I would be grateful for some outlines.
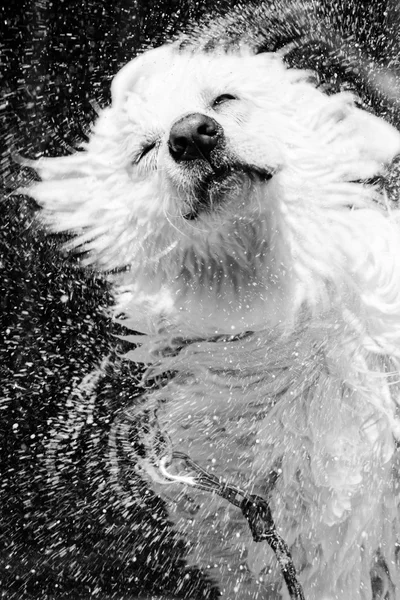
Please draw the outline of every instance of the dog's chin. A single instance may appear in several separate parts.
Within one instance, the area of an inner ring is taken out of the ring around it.
[[[204,215],[211,215],[216,212],[220,212],[235,199],[246,196],[254,185],[261,184],[269,181],[273,175],[273,171],[253,165],[238,163],[223,169],[216,169],[199,179],[195,184],[188,203],[188,210],[183,212],[184,219],[191,221],[195,220]]]

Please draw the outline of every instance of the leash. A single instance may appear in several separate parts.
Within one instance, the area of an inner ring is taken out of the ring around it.
[[[139,469],[149,475],[156,481],[161,479],[164,484],[168,481],[191,486],[208,492],[215,493],[240,509],[248,523],[254,542],[267,541],[269,545],[275,554],[290,596],[291,600],[305,600],[302,588],[298,580],[296,570],[288,546],[277,531],[268,502],[260,496],[252,494],[248,494],[238,487],[229,483],[223,478],[210,473],[194,461],[184,452],[172,450],[168,439],[154,424],[157,418],[153,407],[139,405],[133,411],[125,412],[114,422],[111,439],[113,454],[113,460],[119,461],[114,457],[117,437],[123,442],[123,449]],[[168,469],[175,459],[182,461],[191,472],[185,474],[173,475]],[[139,440],[136,448],[129,434],[140,413],[143,420],[140,433],[136,431]]]
[[[226,482],[224,479],[211,474],[195,462],[185,453],[173,450],[172,457],[165,457],[161,459],[159,469],[163,476],[170,480],[188,484],[199,489],[215,493],[235,506],[240,508],[249,525],[254,541],[259,542],[266,541],[274,552],[280,566],[291,600],[305,600],[304,593],[298,580],[295,567],[288,546],[277,531],[268,502],[260,496],[252,494],[247,494],[239,488]],[[196,474],[175,476],[169,473],[166,467],[166,463],[171,464],[171,458],[182,461]]]

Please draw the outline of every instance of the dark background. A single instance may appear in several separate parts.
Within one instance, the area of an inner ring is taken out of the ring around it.
[[[81,271],[77,259],[68,259],[59,252],[59,239],[44,236],[35,223],[36,204],[24,197],[10,197],[8,192],[33,175],[25,170],[21,171],[13,159],[15,152],[28,157],[67,154],[85,139],[98,109],[108,103],[110,82],[116,72],[144,43],[159,42],[191,18],[195,18],[207,9],[207,2],[66,0],[16,2],[0,7],[1,110],[0,117],[3,198],[0,204],[0,389],[0,597],[9,599],[130,599],[154,594],[158,597],[213,598],[217,594],[205,575],[184,565],[185,545],[171,530],[162,504],[137,481],[137,492],[145,501],[127,509],[110,483],[108,433],[114,413],[138,394],[135,384],[139,373],[133,364],[120,364],[114,353],[125,349],[117,346],[111,326],[102,308],[111,302],[107,284],[90,273]],[[98,384],[92,425],[71,416],[71,406],[67,407],[71,392],[111,351],[113,364]],[[54,439],[57,445],[57,481],[49,473],[45,458]],[[79,430],[78,440],[73,439],[73,432]]]
[[[98,109],[108,103],[110,82],[114,74],[144,44],[157,44],[216,8],[214,1],[44,0],[16,1],[0,7],[0,112],[2,196],[0,212],[0,597],[8,599],[81,600],[92,598],[120,600],[153,596],[165,598],[217,598],[217,588],[202,571],[185,566],[185,542],[171,530],[163,505],[127,467],[121,485],[122,497],[134,499],[128,508],[116,491],[109,468],[109,434],[111,421],[119,408],[135,401],[140,369],[117,359],[124,348],[116,342],[114,329],[102,309],[112,302],[107,283],[79,267],[79,259],[66,257],[59,249],[59,239],[45,236],[35,221],[36,205],[27,198],[10,196],[10,192],[34,175],[20,168],[14,158],[18,153],[28,157],[67,154],[85,139]],[[360,54],[398,73],[398,2],[327,2],[323,10],[304,22],[296,16],[302,3],[284,2],[295,8],[289,20],[277,2],[265,3],[273,9],[264,30],[267,45],[277,47],[314,29],[330,43],[299,44],[291,57],[292,65],[316,68],[330,90],[355,89],[372,109],[398,124],[398,102],[370,89],[354,63],[345,60],[336,35],[345,36],[347,44],[359,43]],[[105,356],[110,356],[110,365],[96,387],[92,424],[75,410],[78,403],[74,391],[84,377],[96,369]],[[56,478],[45,460],[54,447]],[[225,10],[236,1],[218,3],[216,7]],[[236,35],[245,26],[238,20]]]

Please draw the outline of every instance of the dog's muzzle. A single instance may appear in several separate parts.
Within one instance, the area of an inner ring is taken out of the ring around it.
[[[176,164],[180,166],[190,182],[190,210],[182,216],[186,219],[191,220],[196,218],[202,212],[209,211],[228,198],[234,189],[238,189],[243,185],[244,177],[247,181],[255,179],[267,182],[272,176],[272,172],[254,165],[241,163],[232,153],[228,151],[224,131],[220,124],[214,119],[204,114],[198,113],[191,113],[180,118],[171,127],[168,143],[169,152]]]

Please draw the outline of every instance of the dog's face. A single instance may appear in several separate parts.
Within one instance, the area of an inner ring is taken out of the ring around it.
[[[170,49],[161,49],[138,59],[122,70],[113,83],[113,108],[126,118],[132,127],[130,139],[125,140],[131,145],[129,150],[130,172],[133,180],[142,177],[153,182],[154,211],[171,219],[179,229],[194,234],[201,224],[202,238],[206,229],[214,228],[220,217],[225,221],[235,213],[248,212],[259,197],[255,190],[267,183],[282,162],[284,143],[279,116],[279,91],[273,88],[274,79],[282,66],[270,56],[270,72],[264,68],[262,61],[252,57],[194,55],[177,53]],[[270,104],[270,111],[265,111],[265,102]],[[252,78],[247,77],[252,69]]]
[[[399,134],[383,121],[356,108],[351,97],[345,94],[328,98],[307,80],[307,74],[286,68],[277,54],[254,55],[245,50],[235,54],[193,54],[168,46],[147,52],[124,67],[115,77],[112,87],[112,105],[101,113],[85,151],[63,159],[48,159],[37,165],[44,181],[30,192],[45,208],[44,214],[53,229],[78,232],[74,245],[83,247],[90,261],[106,269],[129,267],[123,281],[133,287],[135,297],[157,297],[154,306],[159,306],[159,294],[169,297],[155,312],[181,312],[211,323],[211,329],[234,330],[275,323],[287,317],[288,306],[300,306],[307,294],[306,287],[314,284],[314,301],[319,302],[318,283],[312,282],[314,263],[326,264],[328,271],[338,259],[341,240],[334,239],[335,214],[369,204],[375,192],[359,181],[375,176],[400,150]],[[307,267],[304,254],[312,259]]]

